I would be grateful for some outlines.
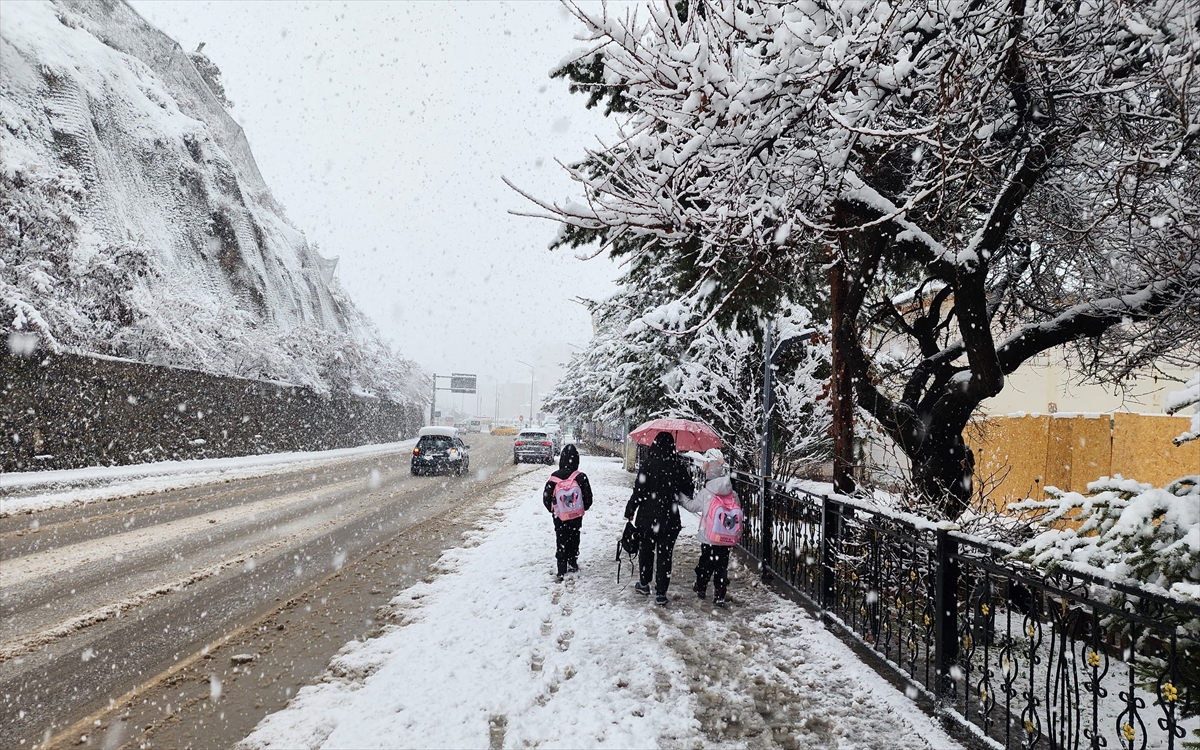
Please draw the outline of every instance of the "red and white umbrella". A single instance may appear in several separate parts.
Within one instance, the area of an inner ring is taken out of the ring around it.
[[[649,421],[638,426],[629,435],[637,444],[650,446],[659,432],[668,432],[673,435],[677,450],[702,452],[711,448],[721,448],[722,442],[713,429],[704,423],[681,419],[663,418]]]

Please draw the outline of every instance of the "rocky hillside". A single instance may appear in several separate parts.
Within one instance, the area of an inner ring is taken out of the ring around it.
[[[328,391],[370,392],[401,402],[420,398],[417,366],[390,352],[374,328],[346,297],[333,275],[333,263],[319,256],[287,218],[262,179],[244,135],[185,51],[120,0],[49,0],[6,4],[0,29],[0,327],[18,354],[35,342],[52,350],[94,353],[247,378],[280,380]]]

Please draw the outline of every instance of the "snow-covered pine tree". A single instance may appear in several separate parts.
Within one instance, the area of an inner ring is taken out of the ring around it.
[[[849,359],[856,398],[909,457],[916,487],[952,517],[971,501],[974,458],[961,433],[980,402],[1000,392],[1008,375],[1042,351],[1070,345],[1082,372],[1116,381],[1139,366],[1197,356],[1200,327],[1193,296],[1200,283],[1200,77],[1195,69],[1200,42],[1189,0],[1104,0],[1088,3],[989,3],[970,6],[937,0],[843,3],[695,0],[594,15],[567,4],[584,25],[585,47],[559,67],[596,104],[606,100],[621,129],[615,142],[570,171],[584,197],[559,205],[532,197],[543,215],[565,224],[560,244],[592,244],[662,277],[659,289],[700,312],[697,330],[711,319],[751,323],[821,275],[829,262],[844,264],[844,324],[833,335]]]
[[[710,324],[698,331],[676,367],[665,375],[672,414],[709,423],[725,440],[723,451],[734,468],[748,472],[760,469],[763,420],[763,337]],[[791,477],[829,459],[831,450],[830,415],[827,393],[829,366],[829,344],[816,341],[808,346],[796,348],[776,359],[774,379],[773,476]],[[811,314],[805,308],[789,308],[773,323],[777,341],[812,326]]]

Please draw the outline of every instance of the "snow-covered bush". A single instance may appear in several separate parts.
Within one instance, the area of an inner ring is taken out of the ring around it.
[[[1019,548],[1018,556],[1041,568],[1052,569],[1066,562],[1098,569],[1119,578],[1149,585],[1200,601],[1200,475],[1180,478],[1162,489],[1118,476],[1089,483],[1087,495],[1046,487],[1049,499],[1011,504],[1010,509],[1035,515],[1041,524],[1050,527]],[[1077,528],[1060,527],[1063,520],[1080,523]]]
[[[222,74],[219,68],[202,50],[205,45],[201,43],[196,50],[192,52],[188,56],[216,99],[227,109],[233,108],[234,104],[228,98],[221,79]]]

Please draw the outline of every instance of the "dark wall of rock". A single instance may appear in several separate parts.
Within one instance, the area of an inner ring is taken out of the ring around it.
[[[395,441],[414,436],[424,420],[420,407],[348,395],[320,396],[309,389],[266,382],[215,376],[195,371],[69,354],[38,354],[22,359],[0,349],[0,471],[6,472],[141,463],[151,461],[223,457],[289,451],[321,450]]]

